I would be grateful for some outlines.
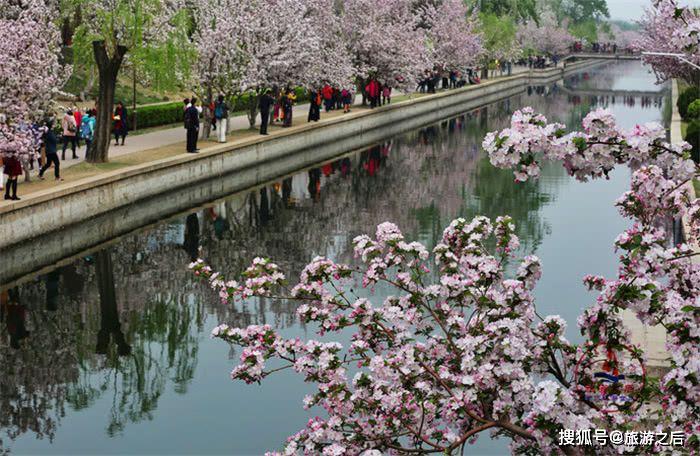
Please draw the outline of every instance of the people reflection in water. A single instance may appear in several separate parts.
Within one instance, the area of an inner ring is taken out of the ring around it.
[[[361,159],[362,161],[362,167],[370,177],[375,176],[381,164],[381,145],[377,145],[362,153]]]
[[[19,349],[21,341],[29,336],[30,332],[26,328],[26,307],[20,303],[19,289],[15,287],[8,290],[0,292],[0,320],[5,323],[7,333],[10,340],[10,347],[14,349]]]
[[[191,261],[195,261],[199,258],[200,236],[200,229],[199,220],[196,213],[194,213],[187,216],[185,224],[184,240],[183,245],[184,250],[189,254]]]
[[[343,177],[347,177],[350,173],[351,169],[351,163],[350,158],[346,157],[342,159],[341,158],[340,168],[341,174]]]
[[[45,278],[46,292],[46,306],[47,310],[52,311],[56,311],[59,293],[60,269],[56,269],[46,274]]]
[[[116,344],[117,348],[117,352],[119,356],[125,356],[131,354],[131,346],[126,342],[119,318],[119,314],[117,306],[114,282],[114,276],[111,253],[108,249],[95,253],[95,268],[99,294],[100,298],[100,328],[97,334],[96,354],[107,354],[109,350],[110,342]]]
[[[223,239],[224,235],[230,228],[230,226],[226,216],[225,207],[226,205],[222,204],[217,206],[213,206],[207,209],[206,213],[210,220],[213,228],[216,238],[220,240]]]
[[[314,200],[318,200],[320,196],[321,186],[321,170],[318,168],[313,168],[308,171],[309,182],[308,185],[308,190],[310,197]]]
[[[259,216],[259,220],[260,226],[264,226],[268,224],[272,217],[270,209],[270,204],[268,196],[267,187],[260,188],[260,197]]]
[[[333,174],[334,170],[332,161],[328,163],[324,164],[321,168],[322,173],[324,177],[329,177]]]
[[[282,200],[286,208],[291,207],[291,203],[292,187],[293,179],[294,178],[290,177],[283,180],[281,188],[282,194]]]

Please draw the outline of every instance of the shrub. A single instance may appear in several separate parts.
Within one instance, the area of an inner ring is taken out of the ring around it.
[[[678,111],[682,118],[686,118],[688,115],[688,108],[691,103],[699,98],[700,98],[700,88],[693,86],[687,88],[679,95],[677,103]]]
[[[687,118],[690,119],[699,119],[700,117],[700,99],[698,99],[694,101],[688,106],[687,113]]]
[[[184,111],[182,101],[148,106],[137,107],[137,128],[140,129],[173,124],[184,121]],[[245,93],[234,98],[230,103],[230,112],[231,116],[235,112],[247,111],[250,94]],[[297,103],[303,103],[308,101],[308,91],[298,86],[295,90],[297,97]],[[134,115],[133,109],[128,111],[129,124],[132,128]]]
[[[184,118],[184,111],[182,102],[173,102],[169,103],[147,106],[137,107],[136,111],[137,119],[137,128],[140,129],[183,122]],[[128,112],[129,120],[129,125],[133,127],[134,112],[132,110]]]
[[[230,111],[233,112],[248,111],[248,104],[250,96],[250,93],[247,92],[234,98],[234,99],[231,103]],[[297,98],[296,102],[297,104],[304,103],[309,101],[308,91],[301,87],[295,87],[295,93]]]
[[[686,133],[685,140],[693,147],[692,152],[692,158],[696,163],[700,163],[700,119],[696,119],[689,123]]]

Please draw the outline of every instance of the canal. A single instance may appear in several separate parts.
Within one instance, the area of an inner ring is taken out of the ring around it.
[[[351,240],[358,234],[373,232],[377,224],[389,220],[397,223],[408,237],[433,246],[452,218],[509,214],[516,220],[523,254],[535,253],[542,258],[544,273],[536,291],[539,314],[559,314],[569,322],[568,337],[577,341],[576,316],[595,298],[580,285],[586,273],[612,275],[616,268],[613,239],[626,225],[612,205],[629,183],[629,170],[616,170],[609,181],[580,184],[567,177],[560,165],[546,165],[538,183],[514,184],[511,173],[493,168],[479,146],[485,133],[505,126],[513,110],[528,105],[569,126],[576,126],[586,112],[595,107],[609,107],[625,126],[669,119],[669,89],[655,85],[653,77],[637,62],[607,63],[545,87],[532,87],[521,95],[400,136],[260,187],[236,194],[154,226],[150,226],[105,244],[99,249],[0,288],[0,449],[15,454],[180,453],[245,455],[277,449],[316,412],[301,409],[302,397],[311,389],[292,374],[281,373],[256,386],[231,381],[228,375],[238,355],[208,333],[220,323],[240,326],[267,322],[280,328],[284,336],[312,336],[312,329],[297,324],[292,304],[260,299],[235,308],[222,305],[214,294],[196,282],[186,267],[198,254],[229,275],[237,274],[256,256],[271,256],[294,278],[306,262],[320,254],[345,263],[352,261]],[[503,454],[505,446],[482,437],[468,454]],[[378,300],[387,290],[377,289]],[[80,235],[80,226],[70,228]]]

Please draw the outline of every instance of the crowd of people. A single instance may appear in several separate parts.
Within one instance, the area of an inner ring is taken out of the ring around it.
[[[456,71],[425,71],[422,79],[419,80],[416,90],[421,93],[435,93],[438,88],[447,89],[459,88],[468,85],[479,84],[481,81],[478,68],[474,69],[470,68],[464,72]]]
[[[17,195],[17,185],[18,179],[23,173],[38,170],[38,179],[45,180],[44,174],[53,167],[54,180],[62,182],[61,171],[61,162],[70,159],[74,160],[79,158],[79,153],[84,142],[84,157],[88,154],[93,142],[95,134],[97,112],[96,108],[79,108],[75,106],[63,110],[59,120],[53,117],[46,118],[42,123],[29,126],[32,132],[32,136],[36,138],[36,150],[35,157],[24,163],[18,158],[13,156],[0,157],[0,164],[7,183],[0,182],[0,188],[5,187],[4,200],[21,200]],[[115,137],[115,145],[124,145],[128,130],[128,117],[125,105],[120,101],[116,106],[112,117],[113,121],[112,130]],[[71,155],[67,158],[65,153],[70,149]]]
[[[585,45],[582,41],[577,41],[572,44],[570,49],[572,53],[576,53],[589,52],[593,53],[616,54],[619,52],[623,52],[627,54],[631,54],[635,53],[635,49],[630,46],[620,48],[617,43],[611,42],[594,42],[589,45]]]

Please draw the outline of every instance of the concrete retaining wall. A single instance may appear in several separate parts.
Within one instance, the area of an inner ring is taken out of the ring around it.
[[[540,70],[485,82],[481,84],[353,114],[296,129],[269,137],[257,138],[233,145],[223,144],[196,155],[179,156],[86,179],[62,189],[33,195],[14,204],[0,208],[0,283],[4,283],[141,227],[158,221],[193,207],[260,184],[356,149],[366,147],[398,134],[522,93],[530,82],[535,84],[592,66],[600,62],[581,62],[567,67]],[[40,245],[32,240],[41,235]]]

